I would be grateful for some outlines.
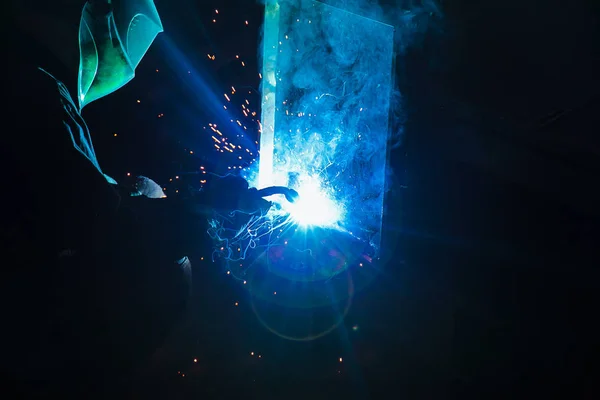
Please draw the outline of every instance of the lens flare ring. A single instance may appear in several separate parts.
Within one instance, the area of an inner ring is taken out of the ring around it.
[[[256,296],[250,296],[250,304],[253,312],[263,327],[275,335],[281,338],[292,341],[303,342],[313,341],[327,335],[335,330],[341,325],[348,313],[351,307],[354,294],[354,282],[351,274],[348,271],[347,276],[347,297],[344,302],[343,309],[339,311],[334,309],[334,304],[330,304],[333,312],[338,314],[331,325],[315,333],[300,335],[286,334],[274,328],[269,324],[258,310],[255,299]]]

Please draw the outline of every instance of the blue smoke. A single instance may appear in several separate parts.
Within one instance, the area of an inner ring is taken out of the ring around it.
[[[404,53],[411,45],[416,45],[439,12],[434,2],[395,2],[387,6],[368,0],[333,0],[322,2],[311,0],[266,0],[263,41],[259,48],[262,65],[262,116],[259,169],[246,172],[251,184],[260,188],[272,185],[293,187],[301,196],[297,204],[291,204],[282,198],[272,198],[276,205],[269,214],[255,218],[240,231],[227,235],[223,225],[213,225],[212,235],[221,243],[222,256],[230,260],[246,259],[248,249],[265,246],[267,256],[272,253],[269,249],[283,244],[286,262],[291,266],[292,260],[305,269],[308,264],[318,264],[322,270],[329,263],[334,274],[363,259],[371,262],[380,244],[389,147],[402,139],[402,119],[401,96],[394,83],[395,55]],[[326,252],[316,257],[322,247],[327,247]],[[231,250],[241,253],[241,258],[235,257]]]
[[[267,1],[262,49],[263,73],[262,93],[263,97],[260,169],[255,183],[260,187],[271,185],[293,186],[300,194],[299,205],[290,205],[282,200],[282,210],[289,213],[297,223],[343,229],[378,245],[382,218],[389,133],[390,103],[393,93],[394,27],[357,13],[360,3],[336,2],[341,8],[311,0],[293,1]]]

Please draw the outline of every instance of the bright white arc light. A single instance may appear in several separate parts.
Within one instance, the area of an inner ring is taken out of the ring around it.
[[[290,216],[292,220],[302,226],[334,227],[340,223],[343,217],[343,208],[338,204],[329,196],[316,179],[308,179],[301,182],[297,190],[299,195],[298,200],[294,203],[286,203],[283,208]]]

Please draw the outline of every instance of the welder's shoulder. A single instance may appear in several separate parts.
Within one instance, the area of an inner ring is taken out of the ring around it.
[[[60,118],[59,105],[55,97],[56,91],[52,86],[52,82],[39,71],[36,66],[17,58],[13,63],[9,65],[10,73],[3,77],[3,88],[6,101],[1,110],[6,129],[0,137],[0,165],[8,182],[6,184],[17,184],[12,189],[22,191],[27,189],[27,184],[32,176],[41,176],[48,171],[47,158],[52,154],[61,154],[61,146],[56,139],[61,138],[64,128]]]
[[[3,170],[12,172],[6,175],[10,185],[22,195],[26,194],[36,198],[42,197],[46,203],[51,202],[48,206],[57,209],[67,207],[73,211],[80,209],[82,215],[104,213],[118,206],[120,197],[92,163],[74,148],[69,129],[65,123],[67,111],[65,107],[74,105],[63,84],[48,73],[42,70],[36,64],[18,58],[12,66],[13,73],[5,82],[6,94],[10,99],[2,111],[7,120],[14,121],[9,131],[0,137],[0,166]],[[84,124],[84,122],[74,120],[74,123]]]
[[[37,64],[26,59],[17,59],[14,63],[9,66],[10,71],[5,79],[4,87],[10,95],[12,108],[36,104],[46,105],[53,96],[56,91],[56,81],[41,70]]]
[[[3,107],[2,112],[6,121],[12,121],[6,135],[2,135],[3,148],[15,155],[19,156],[21,160],[26,159],[30,163],[36,164],[36,157],[52,154],[66,144],[68,139],[62,119],[63,110],[56,82],[49,76],[32,64],[22,62],[17,65],[18,69],[5,83],[5,94],[9,99]]]

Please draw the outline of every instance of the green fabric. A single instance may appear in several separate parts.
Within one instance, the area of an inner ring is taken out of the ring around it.
[[[98,1],[94,4],[88,1],[83,10],[79,28],[80,60],[78,82],[78,99],[80,108],[117,90],[130,81],[135,75],[135,69],[158,34],[163,31],[162,24],[160,18],[152,0],[126,0],[116,1],[104,0],[103,7],[98,7]]]

